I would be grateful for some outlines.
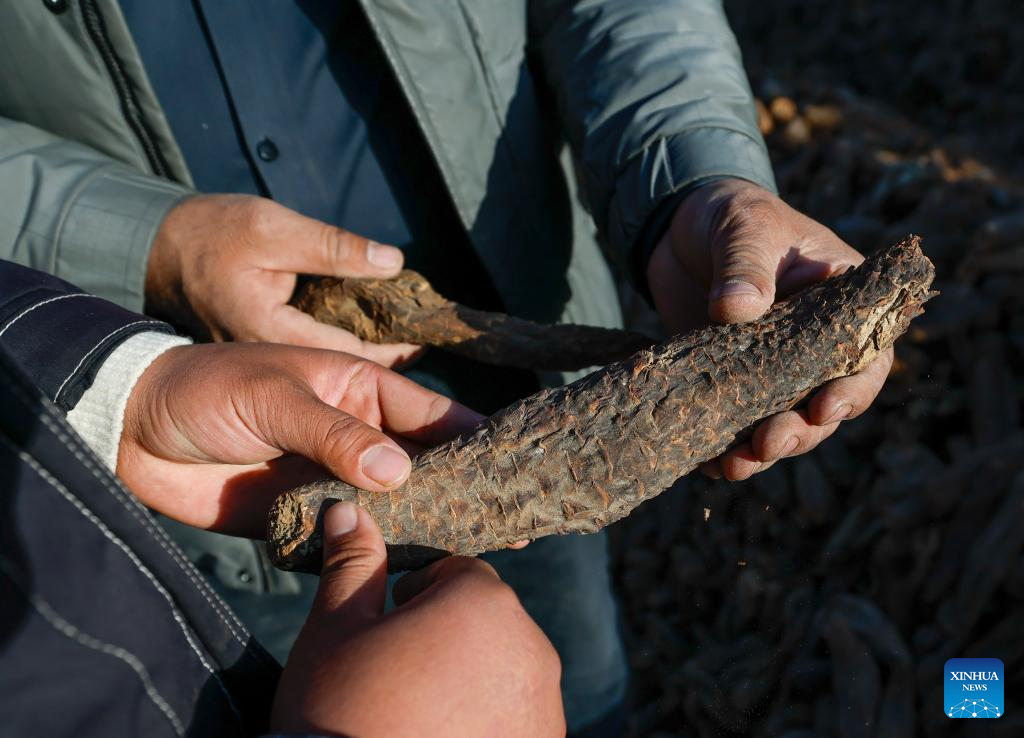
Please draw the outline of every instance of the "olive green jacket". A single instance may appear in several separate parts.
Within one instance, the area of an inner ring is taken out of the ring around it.
[[[732,175],[774,188],[767,152],[758,130],[738,48],[717,0],[360,0],[433,154],[463,224],[510,312],[533,318],[615,326],[620,320],[612,279],[597,243],[614,260],[626,260],[647,220],[660,203],[695,180],[712,175]],[[152,88],[116,0],[10,0],[0,12],[0,257],[47,271],[133,310],[142,311],[145,267],[150,245],[165,213],[193,190],[188,168]]]

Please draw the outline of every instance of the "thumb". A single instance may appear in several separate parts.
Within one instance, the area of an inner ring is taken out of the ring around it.
[[[283,224],[276,245],[283,243],[285,248],[273,248],[273,268],[282,271],[339,277],[360,277],[391,278],[398,274],[403,264],[403,252],[396,247],[379,243],[354,233],[288,210],[287,222]]]
[[[277,448],[303,456],[325,467],[339,478],[358,488],[374,492],[383,492],[396,488],[405,481],[411,471],[411,462],[407,453],[393,440],[376,428],[322,401],[303,389],[292,401],[275,408],[268,430],[271,435],[271,444]]]
[[[328,615],[332,617],[332,628],[341,628],[348,631],[355,630],[380,616],[384,608],[386,585],[386,547],[379,528],[367,512],[351,502],[337,502],[324,513],[323,536],[323,566],[318,589],[311,614]]]
[[[712,268],[713,272],[708,307],[709,317],[720,323],[733,323],[750,321],[759,317],[774,303],[776,276],[779,260],[773,249],[768,248],[766,242],[760,240],[760,233],[755,240],[733,240],[714,250]]]

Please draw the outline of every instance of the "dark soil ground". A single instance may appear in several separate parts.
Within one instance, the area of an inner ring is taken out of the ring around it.
[[[633,736],[782,736],[789,738],[1024,735],[1024,431],[1021,420],[1024,367],[1024,3],[1008,0],[910,2],[797,0],[726,0],[753,82],[781,191],[787,201],[829,226],[863,252],[917,232],[937,267],[939,296],[898,346],[894,371],[875,406],[811,454],[779,464],[744,484],[713,483],[692,476],[612,529],[617,579],[634,674]],[[948,657],[997,657],[1005,663],[1006,715],[980,731],[945,717],[943,666]]]

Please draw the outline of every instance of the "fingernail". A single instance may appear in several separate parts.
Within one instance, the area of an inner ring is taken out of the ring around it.
[[[369,242],[367,249],[367,258],[370,263],[380,268],[387,269],[392,269],[401,265],[402,261],[402,252],[398,249],[394,247],[381,244],[374,242]]]
[[[717,464],[709,463],[705,463],[700,466],[700,471],[706,476],[714,480],[717,480],[722,478],[721,470]]]
[[[852,405],[845,403],[839,405],[834,412],[824,423],[826,425],[841,421],[847,419],[852,412]]]
[[[716,287],[712,298],[716,299],[728,296],[737,296],[748,295],[760,297],[761,293],[754,285],[748,282],[740,280],[729,280]]]
[[[384,445],[378,445],[365,452],[360,463],[361,471],[367,476],[382,485],[388,487],[393,485],[406,475],[409,470],[410,462],[407,456],[391,447]]]
[[[358,515],[356,505],[350,502],[338,502],[329,508],[324,515],[324,529],[327,539],[335,539],[355,530],[358,524]]]
[[[782,452],[775,458],[781,458],[789,455],[796,449],[799,444],[799,439],[795,437],[790,437],[785,443]]]

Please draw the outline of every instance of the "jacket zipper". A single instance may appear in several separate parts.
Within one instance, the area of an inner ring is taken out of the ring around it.
[[[152,172],[158,176],[171,179],[170,170],[156,143],[155,137],[146,126],[139,104],[125,72],[111,44],[103,18],[97,7],[95,0],[80,0],[80,5],[86,30],[99,53],[113,83],[120,105],[122,113],[141,146]]]

